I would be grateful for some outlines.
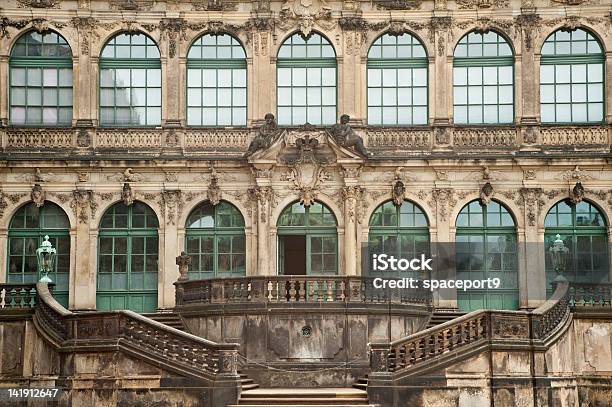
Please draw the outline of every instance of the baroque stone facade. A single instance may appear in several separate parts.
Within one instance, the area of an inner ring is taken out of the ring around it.
[[[278,268],[277,220],[284,207],[298,200],[307,206],[315,200],[324,203],[336,216],[338,237],[338,275],[360,275],[360,245],[367,241],[370,215],[382,202],[409,200],[421,207],[428,218],[431,241],[454,242],[457,214],[468,201],[498,201],[507,207],[516,221],[518,241],[543,242],[545,214],[560,199],[585,200],[597,205],[608,220],[612,211],[612,173],[609,169],[612,111],[612,81],[606,80],[604,122],[585,126],[540,124],[539,77],[540,48],[547,37],[557,30],[588,29],[604,47],[606,73],[612,71],[612,30],[607,2],[505,1],[325,1],[321,0],[253,1],[6,1],[0,14],[0,129],[4,167],[0,174],[0,247],[6,248],[9,223],[16,210],[28,201],[57,203],[69,217],[71,241],[69,307],[76,310],[96,308],[97,235],[102,215],[115,203],[141,201],[152,207],[159,220],[158,308],[172,308],[175,299],[173,283],[177,280],[176,256],[185,248],[185,222],[192,209],[207,199],[214,205],[224,199],[237,207],[245,220],[247,276],[276,275]],[[298,140],[316,140],[330,150],[328,162],[313,163],[315,176],[301,172],[305,163],[283,161],[273,146],[246,160],[242,157],[268,112],[277,112],[276,71],[278,49],[286,38],[296,32],[306,36],[315,32],[328,38],[335,51],[337,64],[337,117],[348,113],[352,130],[361,137],[372,156],[364,157],[329,140],[329,128],[310,126],[285,128],[281,140],[292,149]],[[17,37],[29,31],[61,33],[73,50],[73,114],[71,127],[35,128],[11,126],[9,115],[9,56]],[[161,126],[149,128],[108,128],[99,125],[98,65],[102,48],[109,39],[121,32],[146,34],[158,45],[161,59]],[[452,60],[456,42],[473,29],[477,32],[495,31],[506,38],[514,52],[514,122],[501,126],[459,126],[453,125]],[[193,41],[204,33],[228,33],[240,41],[246,53],[248,85],[246,127],[225,128],[189,127],[186,123],[186,56]],[[368,125],[366,87],[367,53],[374,40],[388,31],[393,34],[409,33],[420,39],[427,53],[428,85],[428,118],[426,126],[377,127]],[[520,307],[536,307],[546,288],[545,274],[526,285],[528,270],[544,270],[543,258],[522,257],[519,262]],[[453,298],[436,303],[441,307],[457,307]],[[1,249],[0,264],[7,264],[7,251]]]

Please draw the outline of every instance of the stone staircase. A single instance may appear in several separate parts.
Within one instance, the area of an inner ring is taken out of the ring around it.
[[[367,393],[362,390],[351,388],[318,388],[314,389],[306,388],[259,388],[261,389],[246,390],[242,392],[238,404],[226,406],[229,407],[260,407],[264,406],[273,407],[304,407],[308,406],[327,407],[379,407],[379,405],[369,403]]]
[[[179,315],[173,312],[159,312],[155,313],[142,313],[142,315],[155,321],[166,325],[186,332],[186,330],[183,322]]]
[[[430,328],[441,324],[451,320],[462,316],[466,314],[465,312],[453,311],[447,311],[437,310],[433,312],[433,313],[426,328]]]

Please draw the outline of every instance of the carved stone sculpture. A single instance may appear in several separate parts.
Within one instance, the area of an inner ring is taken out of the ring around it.
[[[129,183],[125,182],[123,186],[121,194],[121,198],[126,206],[130,206],[133,204],[134,200],[134,194]]]
[[[340,123],[333,125],[330,130],[330,134],[338,144],[346,148],[353,147],[356,152],[366,157],[370,157],[371,154],[367,151],[363,143],[363,139],[355,133],[349,124],[350,116],[346,114],[343,114],[340,119]]]
[[[399,207],[403,204],[405,196],[405,188],[404,183],[400,180],[396,180],[394,187],[393,185],[392,197],[394,205]]]
[[[278,126],[274,116],[272,113],[267,113],[265,116],[265,123],[259,128],[257,136],[252,140],[244,156],[248,157],[257,151],[267,149],[275,141],[279,134]]]
[[[486,182],[482,187],[480,193],[480,202],[481,204],[486,206],[487,204],[491,202],[492,197],[494,193],[494,190],[490,182]]]
[[[222,197],[222,193],[218,183],[219,178],[214,167],[211,167],[210,184],[209,182],[207,193],[207,197],[210,203],[215,206],[219,203]]]
[[[573,188],[572,188],[570,196],[570,199],[573,204],[577,204],[583,200],[585,194],[585,190],[581,183],[582,182],[577,182]]]
[[[176,265],[178,266],[180,275],[179,280],[179,281],[183,281],[188,280],[187,274],[189,266],[191,263],[191,256],[187,255],[183,250],[180,255],[176,257]]]
[[[39,208],[43,206],[46,199],[46,194],[41,185],[37,183],[33,187],[31,191],[31,199],[35,204]]]

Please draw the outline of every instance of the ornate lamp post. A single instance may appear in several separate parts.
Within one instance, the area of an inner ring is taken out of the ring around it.
[[[560,234],[557,234],[555,240],[549,250],[551,257],[553,268],[557,274],[554,282],[566,281],[566,279],[563,275],[564,270],[565,272],[566,259],[569,249],[565,246]]]
[[[39,272],[43,275],[39,281],[45,283],[50,283],[53,281],[48,277],[49,272],[54,269],[55,260],[56,256],[56,249],[52,247],[51,243],[49,240],[49,236],[45,235],[44,239],[40,247],[36,251],[37,258],[38,262]]]

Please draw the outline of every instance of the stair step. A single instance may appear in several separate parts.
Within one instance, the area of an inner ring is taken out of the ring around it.
[[[352,405],[357,405],[361,406],[370,404],[367,399],[335,398],[309,398],[305,399],[300,397],[295,398],[265,398],[245,399],[241,398],[238,405],[256,405],[263,406],[294,405],[306,403],[309,405],[314,405],[318,406],[325,405],[341,406]]]

